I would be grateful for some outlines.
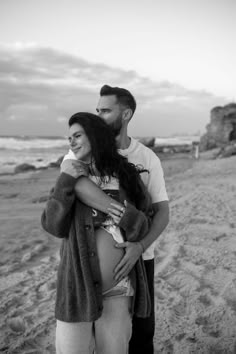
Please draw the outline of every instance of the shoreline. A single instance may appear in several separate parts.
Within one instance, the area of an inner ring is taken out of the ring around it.
[[[60,155],[56,160],[51,161],[51,162],[44,165],[38,166],[36,166],[27,162],[23,162],[14,166],[14,170],[9,171],[0,171],[0,177],[9,176],[13,176],[21,173],[36,172],[43,170],[46,170],[52,168],[59,168],[64,155]],[[187,160],[194,160],[192,154],[189,152],[181,152],[177,153],[156,153],[156,154],[159,158],[161,160],[162,164],[168,164],[167,160],[168,161],[171,161],[182,160],[183,162]],[[15,171],[16,168],[19,171]]]
[[[0,148],[1,152],[0,163],[0,174],[6,173],[9,174],[14,173],[14,170],[18,165],[26,163],[36,168],[45,168],[51,164],[49,163],[56,163],[59,158],[68,152],[69,145],[65,137],[23,137],[0,137]],[[170,137],[163,138],[147,137],[141,137],[135,138],[150,148],[156,153],[165,155],[171,154],[177,154],[182,152],[191,153],[192,146],[191,141],[191,137],[177,137],[176,138]]]

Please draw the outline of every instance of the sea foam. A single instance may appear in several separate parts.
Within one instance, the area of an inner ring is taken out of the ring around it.
[[[67,139],[62,137],[55,138],[37,137],[33,138],[25,137],[0,137],[0,149],[3,150],[15,150],[20,151],[18,150],[37,149],[47,149],[66,146],[68,145]]]

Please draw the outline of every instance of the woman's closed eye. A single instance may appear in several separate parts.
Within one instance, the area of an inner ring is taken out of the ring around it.
[[[83,135],[79,134],[77,135],[76,135],[72,137],[68,137],[69,144],[70,142],[71,144],[71,142],[73,139],[74,137],[76,139],[81,137]]]
[[[75,139],[76,137],[76,139],[81,137],[83,135],[81,134],[77,134],[73,136]]]

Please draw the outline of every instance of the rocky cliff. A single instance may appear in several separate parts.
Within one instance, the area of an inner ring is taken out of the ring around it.
[[[210,123],[206,127],[207,132],[202,136],[201,141],[201,150],[206,150],[211,149],[217,147],[222,147],[232,142],[236,141],[236,103],[231,103],[222,107],[218,106],[219,107],[215,107],[211,110],[210,119]]]

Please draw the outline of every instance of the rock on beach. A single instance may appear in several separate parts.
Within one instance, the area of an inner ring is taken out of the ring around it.
[[[14,172],[15,173],[22,173],[31,171],[35,171],[36,169],[37,168],[33,165],[25,163],[21,164],[20,164],[15,167]]]

